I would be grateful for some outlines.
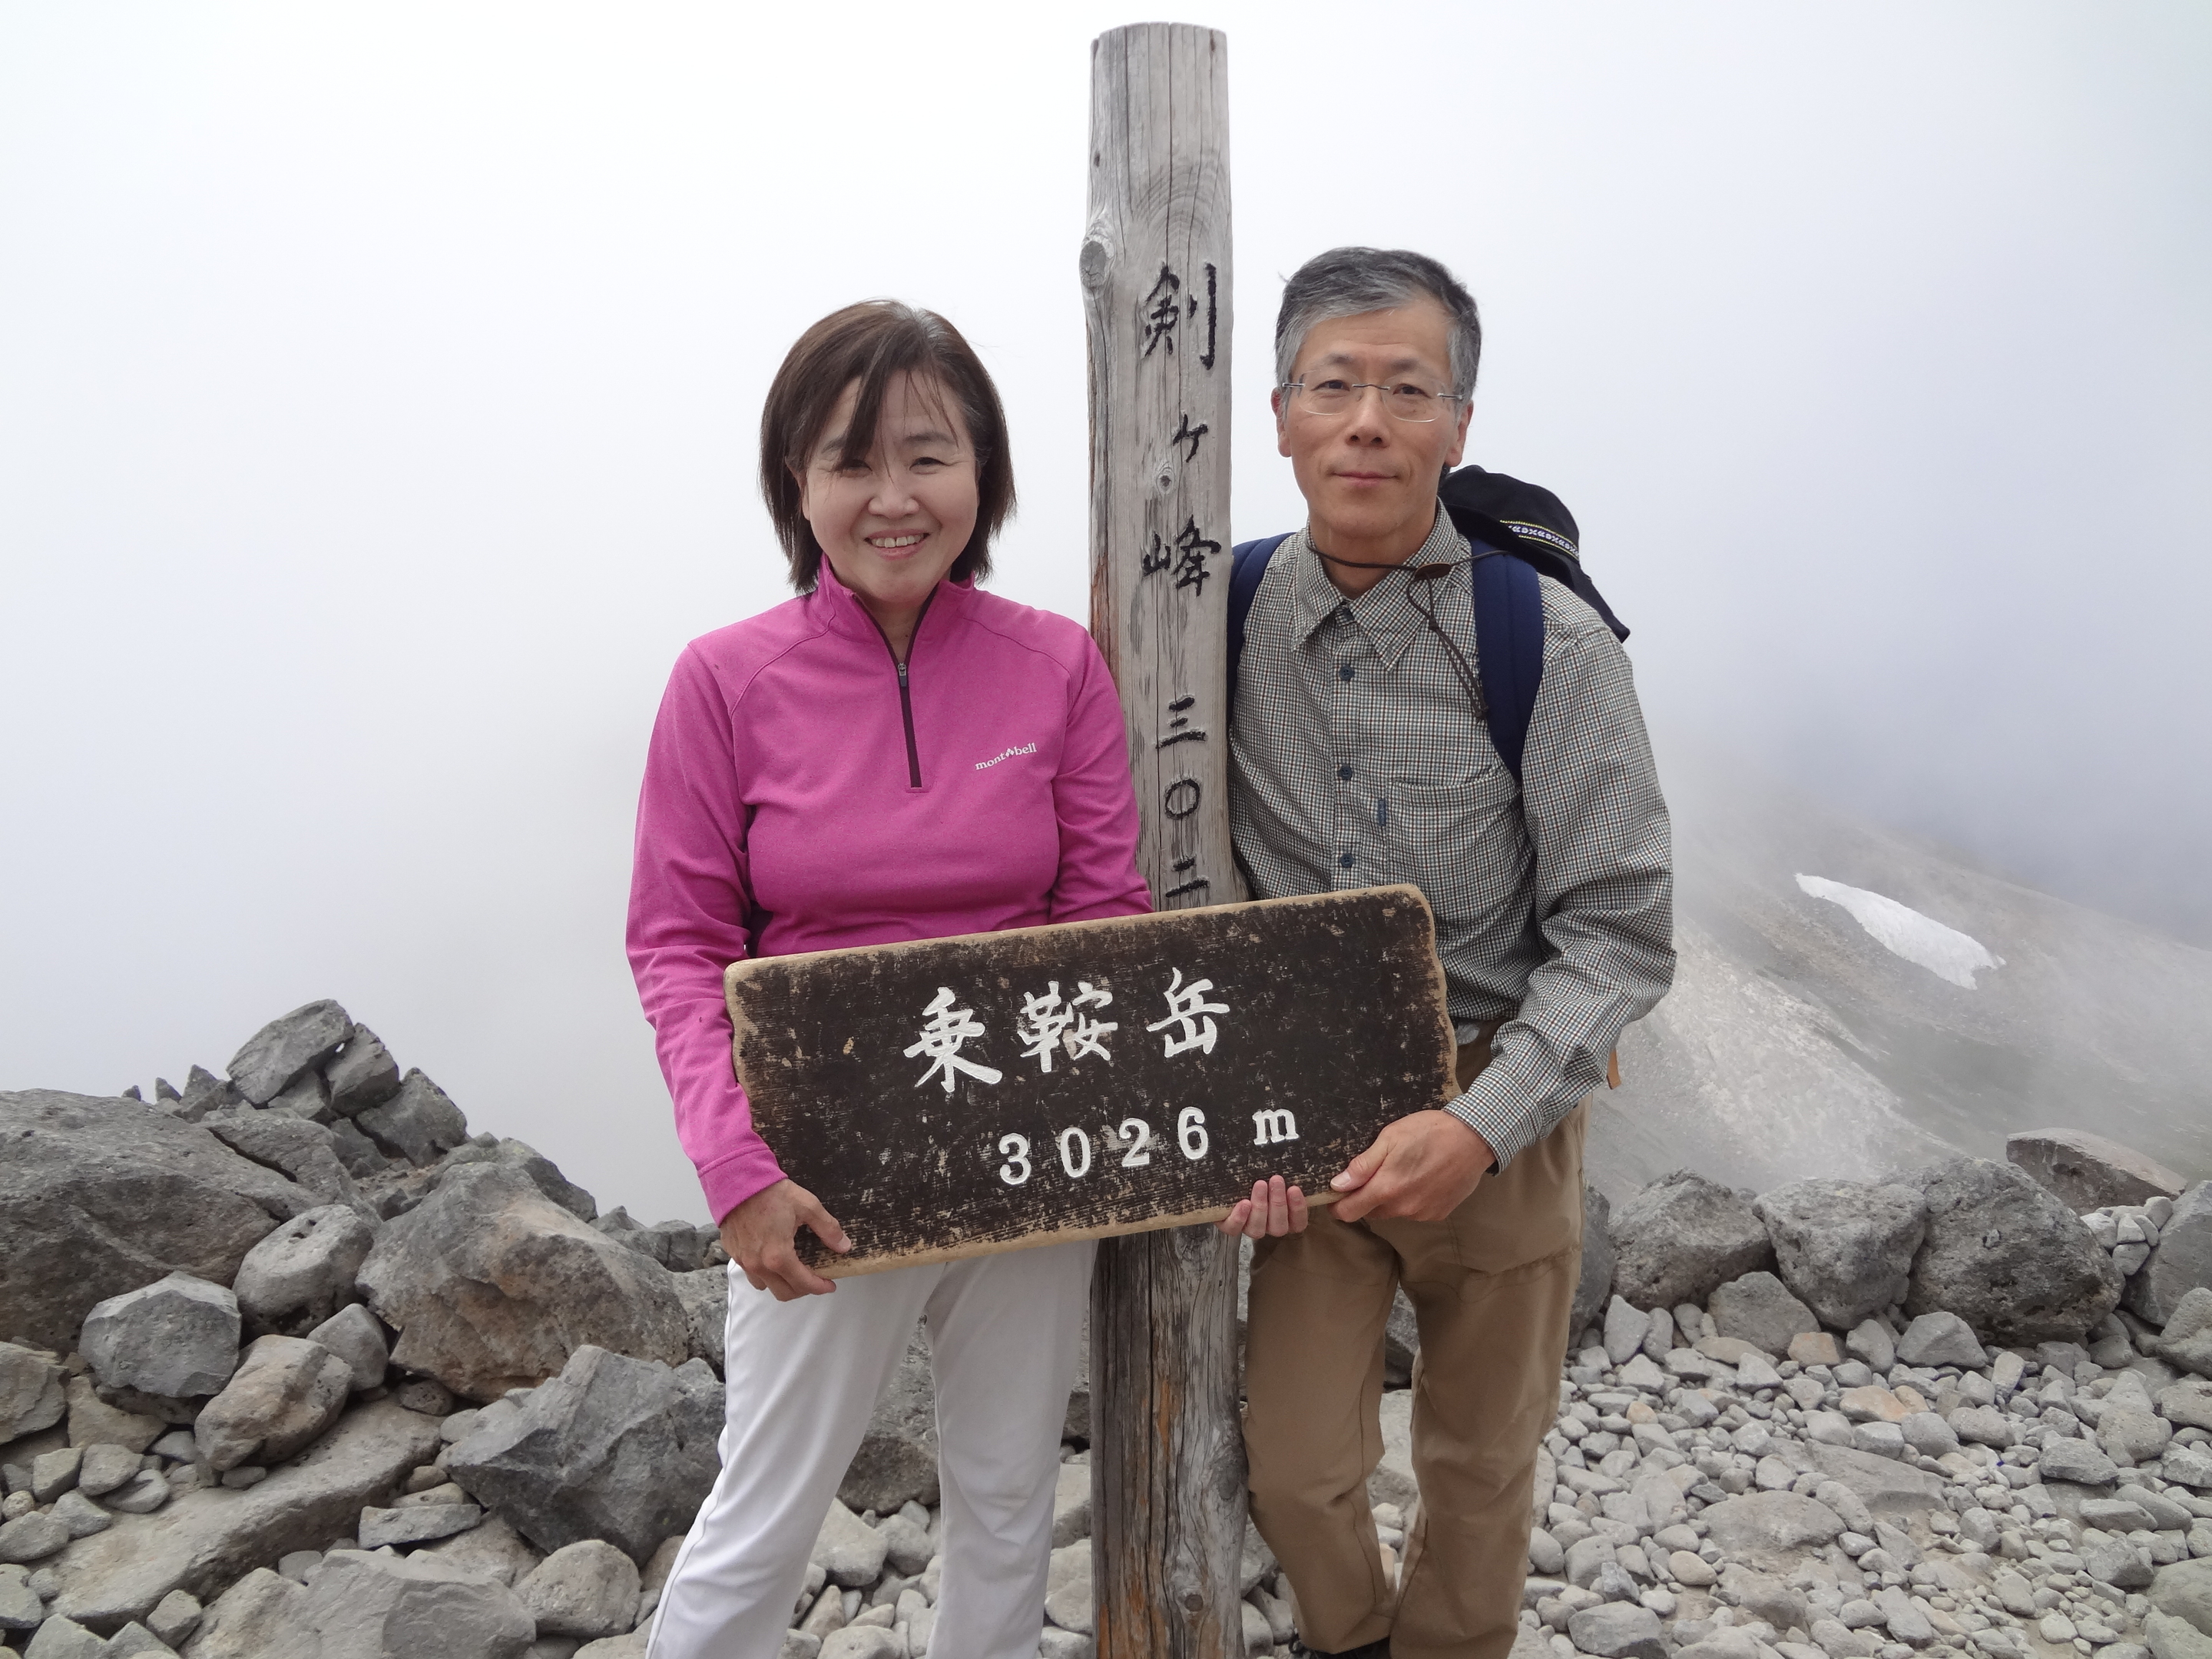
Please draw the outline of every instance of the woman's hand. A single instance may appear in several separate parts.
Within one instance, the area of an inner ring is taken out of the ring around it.
[[[1255,1239],[1302,1231],[1308,1225],[1309,1206],[1300,1187],[1287,1186],[1281,1176],[1255,1183],[1249,1199],[1240,1200],[1218,1226],[1225,1236],[1243,1235]]]
[[[724,1217],[718,1230],[724,1248],[756,1290],[768,1289],[779,1301],[790,1301],[804,1295],[832,1294],[835,1282],[815,1273],[798,1257],[794,1238],[800,1225],[808,1226],[829,1249],[841,1254],[849,1251],[852,1244],[838,1224],[812,1194],[786,1177],[753,1194]]]

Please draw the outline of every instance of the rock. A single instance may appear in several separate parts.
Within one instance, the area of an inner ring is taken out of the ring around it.
[[[855,1512],[869,1510],[887,1515],[909,1501],[933,1506],[939,1499],[933,1385],[927,1346],[917,1327],[889,1384],[879,1397],[866,1433],[837,1490],[840,1501]]]
[[[1666,1659],[1658,1617],[1650,1611],[1638,1605],[1615,1601],[1583,1610],[1570,1616],[1568,1634],[1577,1652],[1598,1656],[1598,1659]]]
[[[21,1565],[0,1565],[0,1632],[33,1630],[46,1617],[43,1602],[30,1585],[28,1571]]]
[[[1649,1309],[1692,1301],[1702,1304],[1719,1285],[1773,1265],[1772,1249],[1764,1225],[1734,1191],[1686,1171],[1676,1171],[1641,1189],[1612,1217],[1611,1238],[1616,1256],[1613,1291],[1635,1306]]]
[[[2212,1289],[2201,1285],[2190,1289],[2174,1305],[2158,1346],[2159,1356],[2201,1376],[2212,1376]]]
[[[1824,1330],[1800,1334],[1791,1340],[1787,1357],[1802,1365],[1825,1364],[1832,1367],[1842,1363],[1844,1356],[1841,1347],[1832,1334]]]
[[[1711,1538],[1726,1557],[1766,1571],[1785,1565],[1800,1551],[1829,1543],[1844,1529],[1843,1522],[1831,1509],[1813,1498],[1790,1492],[1763,1492],[1729,1498],[1707,1507],[1701,1517],[1709,1524]]]
[[[106,1532],[70,1546],[57,1566],[61,1585],[55,1609],[101,1627],[148,1616],[163,1598],[179,1589],[203,1597],[252,1567],[305,1545],[350,1536],[363,1505],[386,1502],[407,1473],[437,1449],[435,1425],[386,1401],[358,1407],[307,1451],[243,1492],[206,1488],[179,1493],[158,1515],[121,1517]]]
[[[2014,1443],[2015,1422],[2009,1414],[1992,1407],[1963,1407],[1954,1412],[1948,1424],[1960,1441],[1986,1445],[2001,1450]]]
[[[1585,1183],[1582,1230],[1582,1252],[1578,1279],[1570,1320],[1570,1340],[1598,1318],[1611,1293],[1616,1263],[1611,1233],[1611,1205],[1605,1194]]]
[[[1852,1358],[1866,1365],[1874,1372],[1887,1375],[1895,1363],[1894,1339],[1887,1328],[1875,1319],[1869,1318],[1862,1322],[1849,1333],[1845,1345],[1846,1351]]]
[[[1088,1542],[1054,1550],[1050,1557],[1044,1607],[1047,1618],[1061,1629],[1089,1635],[1095,1632],[1091,1548]]]
[[[459,1146],[469,1137],[465,1116],[445,1093],[417,1068],[407,1072],[398,1094],[387,1102],[360,1111],[353,1121],[381,1149],[392,1156],[403,1157],[419,1169],[436,1161],[441,1155]]]
[[[301,1586],[265,1568],[257,1568],[240,1578],[207,1607],[185,1651],[190,1659],[257,1659],[281,1654],[290,1659],[319,1659],[319,1643],[306,1622],[307,1593]]]
[[[388,1357],[382,1327],[367,1308],[356,1302],[307,1332],[307,1340],[325,1347],[347,1362],[352,1389],[359,1391],[382,1385],[388,1365]]]
[[[1937,1459],[1960,1450],[1960,1442],[1957,1434],[1942,1417],[1931,1411],[1910,1413],[1899,1421],[1899,1425],[1905,1443],[1918,1455]]]
[[[556,1551],[514,1588],[523,1606],[534,1617],[538,1634],[596,1638],[623,1634],[635,1624],[641,1591],[640,1572],[632,1559],[614,1546],[598,1540],[585,1540]]]
[[[2006,1137],[2005,1157],[2076,1212],[2114,1206],[2140,1206],[2155,1195],[2177,1196],[2186,1184],[2184,1178],[2159,1163],[2118,1143],[2082,1130],[2056,1127],[2020,1132]]]
[[[38,1504],[47,1504],[76,1485],[82,1462],[84,1448],[71,1446],[41,1454],[33,1460],[30,1466],[30,1489]]]
[[[70,1541],[72,1534],[65,1522],[47,1510],[24,1515],[0,1525],[0,1564],[23,1565],[44,1559],[59,1552]]]
[[[122,1410],[99,1399],[90,1376],[78,1376],[69,1378],[64,1389],[69,1419],[68,1436],[70,1444],[80,1447],[105,1443],[124,1445],[142,1453],[166,1431],[169,1425],[160,1418]]]
[[[376,1240],[372,1224],[348,1206],[331,1205],[308,1211],[278,1227],[255,1246],[242,1262],[234,1285],[249,1332],[298,1335],[332,1317],[340,1309],[359,1300],[355,1279]]]
[[[0,1331],[15,1341],[64,1352],[75,1346],[82,1321],[94,1304],[182,1270],[210,1283],[229,1284],[249,1249],[279,1221],[315,1206],[315,1195],[229,1150],[204,1128],[131,1103],[46,1091],[0,1094],[0,1139],[9,1154],[0,1164]]]
[[[495,1583],[455,1575],[434,1557],[393,1559],[362,1552],[343,1552],[329,1555],[312,1577],[304,1600],[305,1623],[319,1637],[324,1659],[520,1659],[534,1638],[532,1620],[514,1592]]]
[[[238,1153],[295,1182],[325,1203],[345,1204],[367,1216],[372,1213],[354,1182],[332,1131],[304,1117],[279,1110],[273,1103],[269,1109],[239,1109],[232,1112],[208,1115],[202,1126]]]
[[[108,1509],[117,1513],[139,1515],[152,1513],[167,1502],[172,1494],[172,1486],[159,1471],[142,1468],[128,1483],[111,1492],[104,1501]]]
[[[501,1517],[489,1514],[474,1527],[433,1544],[422,1553],[437,1558],[456,1573],[495,1580],[510,1587],[533,1570],[544,1557]]]
[[[2117,1393],[2106,1401],[2096,1429],[2097,1442],[2116,1463],[2136,1463],[2155,1461],[2172,1437],[2172,1425],[2153,1411],[2146,1400],[2122,1401]]]
[[[1412,1389],[1385,1391],[1377,1407],[1382,1453],[1367,1483],[1370,1505],[1389,1503],[1409,1513],[1419,1493],[1412,1463],[1411,1435]]]
[[[198,1598],[179,1589],[164,1596],[145,1620],[146,1627],[159,1638],[173,1648],[181,1646],[199,1627],[204,1613]]]
[[[66,1408],[63,1368],[41,1354],[9,1341],[0,1341],[0,1445],[61,1422]]]
[[[864,1589],[881,1575],[888,1551],[887,1542],[876,1529],[867,1527],[841,1502],[832,1500],[808,1559],[823,1569],[830,1582],[846,1588]]]
[[[1896,1358],[1915,1367],[1956,1366],[1964,1369],[1978,1368],[1986,1363],[1987,1356],[1972,1328],[1956,1313],[1937,1310],[1920,1314],[1911,1320],[1896,1344]]]
[[[105,1443],[82,1448],[76,1488],[88,1497],[101,1497],[125,1485],[140,1472],[142,1454],[120,1444]]]
[[[1925,1201],[1917,1189],[1893,1183],[1874,1184],[1814,1178],[1790,1183],[1765,1194],[1752,1206],[1770,1235],[1781,1280],[1826,1325],[1841,1331],[1904,1298],[1913,1258],[1923,1238],[1926,1219]]]
[[[402,1333],[391,1358],[405,1369],[428,1373],[464,1397],[485,1402],[553,1375],[585,1346],[675,1366],[688,1357],[691,1345],[685,1310],[665,1270],[608,1239],[547,1199],[520,1171],[498,1164],[472,1164],[451,1172],[425,1202],[386,1224],[359,1273],[358,1283],[378,1316]]]
[[[1786,1353],[1791,1340],[1799,1334],[1819,1331],[1820,1322],[1805,1304],[1796,1298],[1775,1274],[1762,1271],[1747,1273],[1713,1291],[1708,1310],[1719,1336],[1747,1342],[1771,1358]]]
[[[578,1348],[558,1376],[533,1390],[514,1415],[503,1422],[483,1424],[448,1449],[445,1463],[452,1478],[541,1548],[552,1551],[591,1537],[605,1538],[641,1561],[668,1535],[685,1531],[719,1473],[716,1442],[723,1415],[720,1387],[695,1388],[662,1364],[627,1358],[587,1344]]]
[[[2159,1244],[2146,1267],[2128,1284],[2128,1307],[2149,1323],[2170,1327],[2184,1298],[2193,1290],[2212,1285],[2212,1182],[2200,1181],[2189,1187],[2175,1202],[2172,1217],[2159,1227]],[[2191,1365],[2201,1374],[2212,1374],[2212,1364]],[[2174,1335],[2169,1328],[2165,1336],[2171,1343]]]
[[[2166,1565],[2156,1571],[2148,1594],[2148,1601],[2160,1612],[2183,1619],[2203,1635],[2212,1636],[2212,1559],[2201,1558]]]
[[[354,1031],[353,1024],[339,1004],[325,1000],[302,1006],[264,1026],[242,1046],[228,1067],[231,1083],[244,1097],[256,1106],[264,1105],[306,1070],[334,1055]]]
[[[2147,1554],[2124,1536],[2085,1534],[2078,1548],[2085,1571],[2091,1577],[2126,1591],[2147,1588],[2153,1581],[2153,1568]]]
[[[1687,1550],[1675,1550],[1668,1556],[1668,1569],[1673,1577],[1682,1585],[1691,1588],[1707,1588],[1717,1581],[1716,1571],[1700,1557]]]
[[[366,1026],[356,1024],[342,1052],[322,1068],[330,1090],[329,1109],[341,1117],[350,1118],[366,1109],[385,1103],[400,1092],[400,1072],[383,1042]]]
[[[2142,1621],[2145,1635],[2153,1659],[2212,1659],[2212,1638],[2208,1638],[2179,1617],[2154,1610],[2147,1614]]]
[[[1811,1628],[1810,1633],[1815,1644],[1832,1659],[1871,1659],[1879,1650],[1880,1642],[1862,1632],[1852,1630],[1836,1619],[1817,1620]],[[1680,1650],[1680,1654],[1692,1654],[1693,1650],[1686,1648]]]
[[[552,1201],[588,1224],[599,1214],[592,1194],[568,1181],[556,1164],[534,1148],[519,1139],[501,1139],[494,1153],[497,1160],[521,1170]]]
[[[1060,1465],[1055,1481],[1052,1541],[1054,1547],[1062,1547],[1090,1536],[1092,1494],[1091,1470],[1087,1463]],[[897,1566],[897,1570],[905,1573],[918,1572],[921,1567]]]
[[[451,1537],[475,1528],[484,1518],[481,1507],[470,1502],[389,1507],[364,1507],[359,1520],[357,1535],[362,1548],[368,1550],[423,1544]]]
[[[2201,1444],[2174,1444],[2168,1447],[2160,1464],[2160,1475],[2170,1483],[2183,1485],[2202,1491],[2212,1487],[2212,1451]]]
[[[85,1318],[80,1349],[101,1383],[170,1397],[205,1396],[219,1393],[236,1367],[240,1332],[240,1308],[231,1289],[181,1272],[173,1272],[151,1284],[98,1303]]]
[[[903,1659],[903,1651],[892,1631],[878,1627],[858,1626],[839,1629],[824,1640],[819,1650],[820,1659]],[[1044,1651],[1041,1642],[1040,1655]],[[579,1659],[584,1659],[580,1650]]]
[[[1926,1474],[1911,1466],[1845,1447],[1816,1444],[1807,1447],[1805,1455],[1817,1474],[1847,1488],[1864,1504],[1872,1516],[1905,1520],[1945,1506],[1946,1483],[1942,1476]]]
[[[350,1389],[350,1370],[345,1361],[320,1345],[296,1338],[273,1335],[259,1338],[246,1349],[236,1373],[194,1422],[194,1437],[203,1459],[211,1469],[222,1472],[248,1462],[271,1463],[286,1459],[315,1440],[337,1419]]]
[[[152,1656],[162,1656],[164,1659],[177,1659],[173,1649],[153,1635],[145,1626],[132,1621],[110,1638],[103,1651],[111,1659],[152,1659]]]
[[[2048,1339],[2074,1340],[2106,1317],[2118,1301],[2123,1282],[2110,1258],[2071,1210],[2014,1165],[1964,1157],[1947,1159],[1901,1178],[1919,1188],[1929,1205],[1927,1234],[1914,1260],[1905,1310],[1910,1316],[1948,1310],[1992,1342],[2008,1346],[2030,1345]]]
[[[2045,1448],[2038,1465],[2039,1474],[2045,1481],[2056,1480],[2088,1486],[2110,1486],[2118,1479],[2118,1467],[2105,1453],[2087,1441],[2069,1437],[2054,1437]]]
[[[53,1617],[44,1622],[26,1648],[27,1659],[100,1659],[107,1651],[107,1644],[104,1639],[65,1617]]]
[[[1603,1341],[1608,1360],[1616,1366],[1625,1363],[1640,1351],[1649,1328],[1649,1316],[1617,1295],[1612,1297],[1605,1310]]]

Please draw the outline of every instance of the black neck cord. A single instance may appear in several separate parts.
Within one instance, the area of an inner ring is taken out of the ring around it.
[[[1437,562],[1411,566],[1403,562],[1388,563],[1346,560],[1322,552],[1308,541],[1316,557],[1328,563],[1364,569],[1404,570],[1407,573],[1410,602],[1445,647],[1455,674],[1470,700],[1478,720],[1487,720],[1486,701],[1475,672],[1455,642],[1441,626],[1435,614],[1433,596],[1424,605],[1417,596],[1425,590],[1433,595],[1433,583],[1448,575],[1453,567],[1449,563]]]

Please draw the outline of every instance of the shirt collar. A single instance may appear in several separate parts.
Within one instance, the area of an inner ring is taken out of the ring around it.
[[[806,599],[832,630],[849,637],[881,642],[884,635],[855,594],[840,580],[826,557],[819,561],[816,587]],[[942,580],[936,586],[915,635],[918,641],[925,632],[933,637],[939,628],[961,613],[975,592],[972,577],[959,581]]]
[[[1427,621],[1410,597],[1411,582],[1401,574],[1388,574],[1358,597],[1348,599],[1330,580],[1304,529],[1292,537],[1294,629],[1297,642],[1303,644],[1340,611],[1347,611],[1389,669],[1392,669],[1417,632],[1426,630]],[[1406,568],[1432,563],[1462,564],[1471,557],[1471,546],[1439,504],[1431,531],[1420,548],[1405,562]]]

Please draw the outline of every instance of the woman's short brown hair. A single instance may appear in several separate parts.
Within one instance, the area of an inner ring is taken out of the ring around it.
[[[969,431],[977,467],[978,512],[970,540],[950,568],[950,579],[981,578],[990,570],[989,542],[1014,509],[1015,494],[1002,408],[989,374],[963,337],[939,314],[888,299],[848,306],[811,325],[790,349],[768,392],[761,423],[760,483],[797,592],[811,592],[817,584],[822,550],[803,512],[799,478],[846,387],[858,380],[859,392],[845,452],[864,455],[872,451],[884,392],[893,378],[905,372],[938,382],[957,399]]]

